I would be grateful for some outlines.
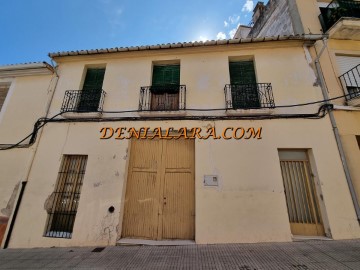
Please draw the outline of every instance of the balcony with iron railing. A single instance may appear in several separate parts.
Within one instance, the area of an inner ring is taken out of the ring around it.
[[[183,111],[186,109],[186,85],[158,85],[154,86],[147,86],[141,87],[140,92],[139,111],[155,111],[160,112]]]
[[[271,83],[253,83],[251,84],[227,84],[224,89],[225,95],[225,102],[227,110],[246,110],[253,109],[257,110],[262,109],[271,109],[275,108],[275,104],[272,89]]]
[[[61,112],[85,113],[101,113],[103,110],[103,106],[104,100],[106,93],[103,89],[95,89],[93,90],[66,90],[65,94],[61,108]]]
[[[359,32],[360,26],[360,1],[350,0],[334,0],[325,8],[320,8],[321,14],[319,15],[319,19],[324,33],[329,32],[329,36],[334,38],[359,40],[360,36]]]
[[[341,84],[346,95],[346,100],[348,105],[355,106],[360,106],[360,64],[338,77],[341,83]]]

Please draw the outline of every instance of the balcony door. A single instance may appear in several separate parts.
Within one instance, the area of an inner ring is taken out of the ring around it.
[[[154,65],[153,68],[152,85],[150,89],[151,91],[151,103],[150,110],[159,111],[168,111],[179,110],[179,102],[180,80],[180,65]]]
[[[98,110],[99,104],[101,98],[102,88],[104,78],[105,70],[104,68],[89,68],[87,70],[82,90],[77,110],[83,112],[94,112]]]
[[[260,108],[260,104],[258,92],[255,72],[254,65],[253,61],[238,61],[229,63],[230,79],[231,86],[232,106],[233,109],[241,109],[256,108]]]

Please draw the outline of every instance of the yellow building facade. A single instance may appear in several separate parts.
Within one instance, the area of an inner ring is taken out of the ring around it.
[[[360,238],[359,225],[329,117],[332,106],[323,102],[324,96],[311,61],[312,48],[322,38],[315,35],[251,39],[240,39],[55,53],[49,54],[57,64],[56,73],[58,77],[43,127],[36,129],[35,150],[23,194],[17,195],[18,209],[16,215],[13,208],[9,223],[16,217],[10,232],[8,227],[4,236],[10,248],[108,245],[170,241],[199,244],[268,242],[291,241],[301,236],[337,239]],[[14,179],[10,172],[17,165],[10,161],[2,168],[9,178]],[[12,150],[3,150],[4,160],[14,151],[23,150],[17,148]],[[11,194],[11,184],[1,184],[9,190],[3,194]],[[13,130],[25,133],[23,126]]]

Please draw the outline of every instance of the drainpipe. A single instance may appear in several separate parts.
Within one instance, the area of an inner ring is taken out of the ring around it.
[[[18,196],[16,201],[16,205],[10,219],[9,225],[5,233],[3,248],[5,249],[8,247],[15,222],[17,215],[21,202],[25,188],[26,184],[27,184],[30,173],[34,160],[40,140],[44,128],[39,130],[38,137],[36,141],[32,147],[33,149],[26,171],[25,175],[25,179],[21,183],[21,188]],[[47,102],[45,109],[45,117],[49,117],[48,116],[55,91],[59,78],[56,68],[44,62],[48,69],[55,73],[55,81],[54,86],[52,86],[53,82],[52,79],[49,86],[49,91],[52,91],[51,95]]]
[[[357,196],[354,188],[352,180],[350,174],[343,147],[340,137],[335,118],[332,110],[329,111],[329,116],[335,137],[340,156],[348,185],[353,203],[357,217],[357,218],[360,223],[360,209]],[[324,97],[326,101],[325,104],[330,104],[329,99],[328,91],[319,61],[320,58],[327,46],[327,39],[325,36],[323,39],[323,47],[319,53],[316,52],[317,57],[314,61],[318,77],[320,81],[320,86]]]

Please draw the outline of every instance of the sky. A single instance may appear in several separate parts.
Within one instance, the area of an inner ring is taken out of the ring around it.
[[[146,45],[218,39],[232,38],[239,24],[247,25],[251,22],[252,12],[257,0],[125,0],[0,0],[0,65],[42,61],[50,61],[47,55],[51,52],[118,47]]]

